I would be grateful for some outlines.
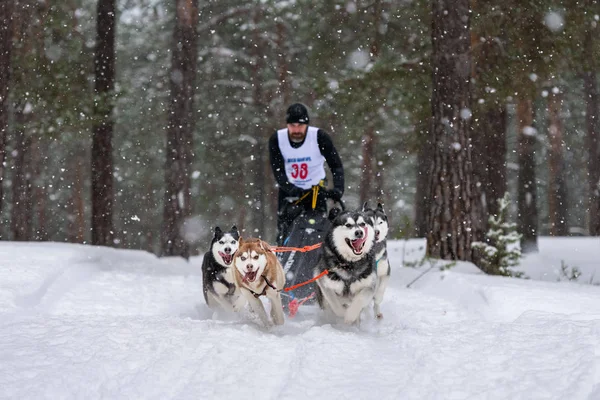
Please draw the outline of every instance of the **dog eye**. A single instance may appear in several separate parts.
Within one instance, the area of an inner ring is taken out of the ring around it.
[[[223,245],[224,243],[224,241],[219,241],[219,244]]]
[[[348,223],[349,224],[345,224],[345,227],[350,228],[352,228],[352,225]]]
[[[242,256],[240,257],[241,261],[245,261],[246,259],[246,257]]]
[[[253,259],[257,260],[259,257],[260,256],[257,255],[253,256]]]
[[[364,227],[366,224],[363,222],[362,221],[359,225],[359,226]]]

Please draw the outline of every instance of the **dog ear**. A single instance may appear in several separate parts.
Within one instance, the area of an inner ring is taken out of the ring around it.
[[[260,240],[260,246],[265,252],[269,252],[271,251],[271,247],[270,246],[267,242]]]
[[[337,207],[335,207],[331,209],[328,216],[328,219],[331,221],[335,220],[340,213],[341,211],[341,209]]]
[[[364,212],[368,210],[368,202],[366,201],[363,203],[362,210],[360,211]]]
[[[241,237],[239,237],[238,242],[238,246],[241,247],[243,243],[243,238]]]
[[[222,235],[222,231],[220,227],[218,226],[216,226],[214,230],[214,236],[217,237],[221,236]]]
[[[377,204],[377,209],[381,211],[384,211],[383,208],[382,204],[380,203]]]
[[[238,229],[236,225],[233,225],[230,230],[230,232],[234,238],[238,239],[239,237],[239,233]]]

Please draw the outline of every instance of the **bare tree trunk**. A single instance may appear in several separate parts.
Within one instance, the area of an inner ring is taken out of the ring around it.
[[[74,243],[83,243],[85,240],[85,218],[84,195],[84,158],[79,154],[77,154],[71,164],[73,182],[72,182],[70,206],[70,216],[68,232],[68,241]]]
[[[486,102],[474,109],[475,125],[472,136],[473,140],[474,187],[476,200],[473,205],[474,215],[474,237],[478,240],[484,240],[485,234],[488,230],[488,221],[490,216],[498,214],[498,200],[504,196],[507,187],[506,176],[506,122],[507,118],[506,105],[501,97],[486,92]],[[478,83],[480,91],[486,85],[486,72],[498,64],[505,62],[506,56],[499,50],[497,42],[492,39],[496,34],[488,32],[489,26],[479,26],[479,32],[472,31],[471,38],[473,53],[472,76]],[[477,9],[479,5],[477,0],[471,0],[472,9]],[[481,38],[491,39],[482,42]]]
[[[167,139],[165,173],[165,187],[162,240],[162,256],[180,256],[188,259],[190,254],[189,245],[185,238],[185,221],[191,214],[191,179],[190,175],[193,156],[193,135],[195,123],[194,94],[195,90],[197,55],[197,42],[198,6],[197,0],[176,0],[176,18],[172,51],[172,58],[170,80],[170,102],[167,129]]]
[[[372,116],[369,115],[368,125],[362,139],[362,164],[360,186],[360,204],[370,200],[374,200],[374,195],[375,173],[376,168],[374,164],[376,160],[376,152],[375,154],[376,143],[375,128]],[[370,45],[370,61],[375,63],[380,54],[381,43],[383,39],[381,32],[381,21],[383,13],[383,5],[381,0],[375,0],[373,4],[373,22],[374,31],[371,33],[373,38]]]
[[[0,3],[0,213],[4,202],[4,196],[3,187],[5,171],[4,167],[6,156],[6,141],[8,125],[8,99],[10,79],[10,67],[12,48],[12,38],[13,14],[14,0],[2,0]]]
[[[589,213],[589,234],[593,236],[600,236],[600,101],[598,91],[597,71],[593,62],[593,57],[589,60],[592,64],[588,70],[584,72],[583,77],[584,89],[586,104],[586,121],[588,156],[588,181],[589,199],[588,203]],[[593,42],[592,32],[587,32],[584,46],[589,52],[592,48]]]
[[[286,44],[286,30],[283,21],[276,24],[276,30],[277,34],[276,39],[276,44],[278,52],[278,61],[277,68],[278,66],[279,84],[278,93],[281,97],[284,107],[288,106],[290,102],[291,90],[291,85],[288,76],[289,66],[289,62],[286,55],[289,54]]]
[[[367,201],[372,200],[372,184],[374,180],[373,164],[374,160],[375,130],[373,126],[369,125],[366,129],[366,131],[362,139],[362,162],[360,186],[360,205]]]
[[[507,114],[505,104],[497,104],[497,106],[487,111],[485,118],[485,142],[486,140],[485,150],[483,154],[486,160],[486,169],[487,175],[485,185],[487,211],[488,215],[498,215],[498,200],[502,198],[507,190],[506,173],[506,154],[507,150],[506,141],[506,132],[507,126],[506,122]]]
[[[550,145],[549,164],[549,182],[548,197],[549,211],[550,235],[555,236],[568,236],[567,207],[567,193],[564,167],[563,146],[564,148],[563,134],[564,130],[560,114],[562,100],[559,94],[552,93],[548,98],[549,128],[548,132]]]
[[[29,163],[31,144],[31,138],[24,133],[22,111],[19,111],[19,116],[18,127],[15,133],[15,142],[14,147],[15,156],[13,166],[12,192],[11,228],[13,240],[17,241],[30,241],[32,238],[32,231],[33,213],[31,172]]]
[[[91,162],[92,197],[92,222],[91,227],[93,245],[112,246],[114,237],[113,216],[113,204],[114,200],[113,185],[113,166],[112,151],[113,119],[112,115],[113,105],[115,69],[115,0],[98,0],[97,15],[97,45],[95,53],[95,95],[94,110],[95,120],[93,130]]]
[[[432,106],[433,161],[431,179],[429,187],[430,208],[428,218],[427,254],[435,258],[459,260],[472,260],[472,172],[470,126],[469,122],[471,58],[470,51],[470,13],[469,0],[432,0],[433,85]]]
[[[257,155],[250,165],[254,165],[252,177],[254,181],[254,192],[253,196],[257,204],[257,208],[253,214],[255,218],[252,225],[259,233],[263,240],[267,240],[266,231],[267,208],[265,206],[267,202],[266,183],[266,176],[264,172],[264,168],[268,163],[268,133],[258,125],[256,128],[256,137],[261,138],[256,145]],[[252,48],[252,57],[254,61],[251,73],[251,81],[253,85],[253,106],[259,116],[266,116],[265,98],[265,94],[263,90],[264,83],[262,78],[262,74],[265,68],[264,64],[265,44],[258,29],[254,29],[253,34],[254,45]],[[262,5],[258,4],[253,13],[254,26],[258,27],[263,17]]]
[[[427,217],[430,208],[429,193],[429,185],[431,181],[430,177],[431,171],[431,156],[433,148],[429,137],[431,136],[428,130],[423,129],[421,135],[423,137],[420,141],[420,146],[418,150],[417,161],[416,194],[415,192],[415,235],[422,238],[427,237],[428,230]]]
[[[145,237],[145,243],[143,247],[147,251],[151,253],[156,253],[155,240],[155,236],[152,222],[147,222],[150,218],[151,212],[148,210],[152,210],[156,207],[155,198],[155,192],[153,189],[151,180],[150,175],[146,175],[145,180],[146,182],[145,187],[144,206],[143,210],[146,216],[144,219],[144,222],[142,226],[145,231],[144,233]]]
[[[31,146],[31,150],[32,178],[32,182],[39,182],[33,184],[33,204],[34,210],[32,211],[36,220],[34,240],[43,241],[49,240],[46,223],[46,208],[48,196],[47,192],[46,185],[40,178],[42,174],[43,164],[42,156],[41,152],[43,147],[42,142],[45,139],[42,137],[38,137],[33,139]]]
[[[538,215],[536,197],[536,193],[537,187],[535,173],[535,148],[536,140],[535,131],[533,127],[533,112],[531,99],[526,98],[519,98],[517,106],[518,132],[518,156],[519,164],[518,187],[518,217],[517,226],[518,232],[522,234],[521,244],[521,248],[524,253],[537,251],[538,221]]]

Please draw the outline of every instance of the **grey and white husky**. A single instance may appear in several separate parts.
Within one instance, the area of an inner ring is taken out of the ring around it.
[[[388,218],[380,202],[374,210],[367,207],[367,202],[363,206],[363,210],[370,221],[375,231],[375,240],[374,247],[377,281],[377,285],[374,297],[374,314],[377,319],[384,318],[380,310],[380,306],[390,277],[391,270],[388,258],[387,247],[387,237],[389,229]]]
[[[215,228],[209,251],[204,254],[202,266],[203,286],[203,292],[206,303],[211,309],[216,310],[237,311],[243,307],[245,302],[238,288],[235,287],[233,276],[233,267],[234,255],[239,245],[239,232],[236,226],[233,226],[229,232],[224,232],[218,227]]]
[[[317,280],[316,290],[317,300],[322,309],[344,319],[346,324],[359,323],[361,311],[368,307],[374,296],[376,288],[376,282],[375,259],[373,251],[375,232],[367,216],[362,211],[342,211],[334,207],[328,216],[332,223],[321,248],[321,257],[314,270],[314,277],[327,270],[328,274]]]

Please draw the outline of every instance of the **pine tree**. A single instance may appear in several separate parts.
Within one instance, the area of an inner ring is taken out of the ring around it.
[[[489,229],[487,233],[485,242],[473,242],[471,247],[481,253],[479,260],[479,266],[486,274],[516,277],[522,277],[524,273],[514,271],[512,268],[518,265],[519,260],[521,257],[521,251],[518,245],[522,235],[516,231],[516,224],[507,221],[508,207],[510,203],[509,193],[507,191],[502,198],[498,200],[498,214],[490,216],[488,221],[489,225]]]

